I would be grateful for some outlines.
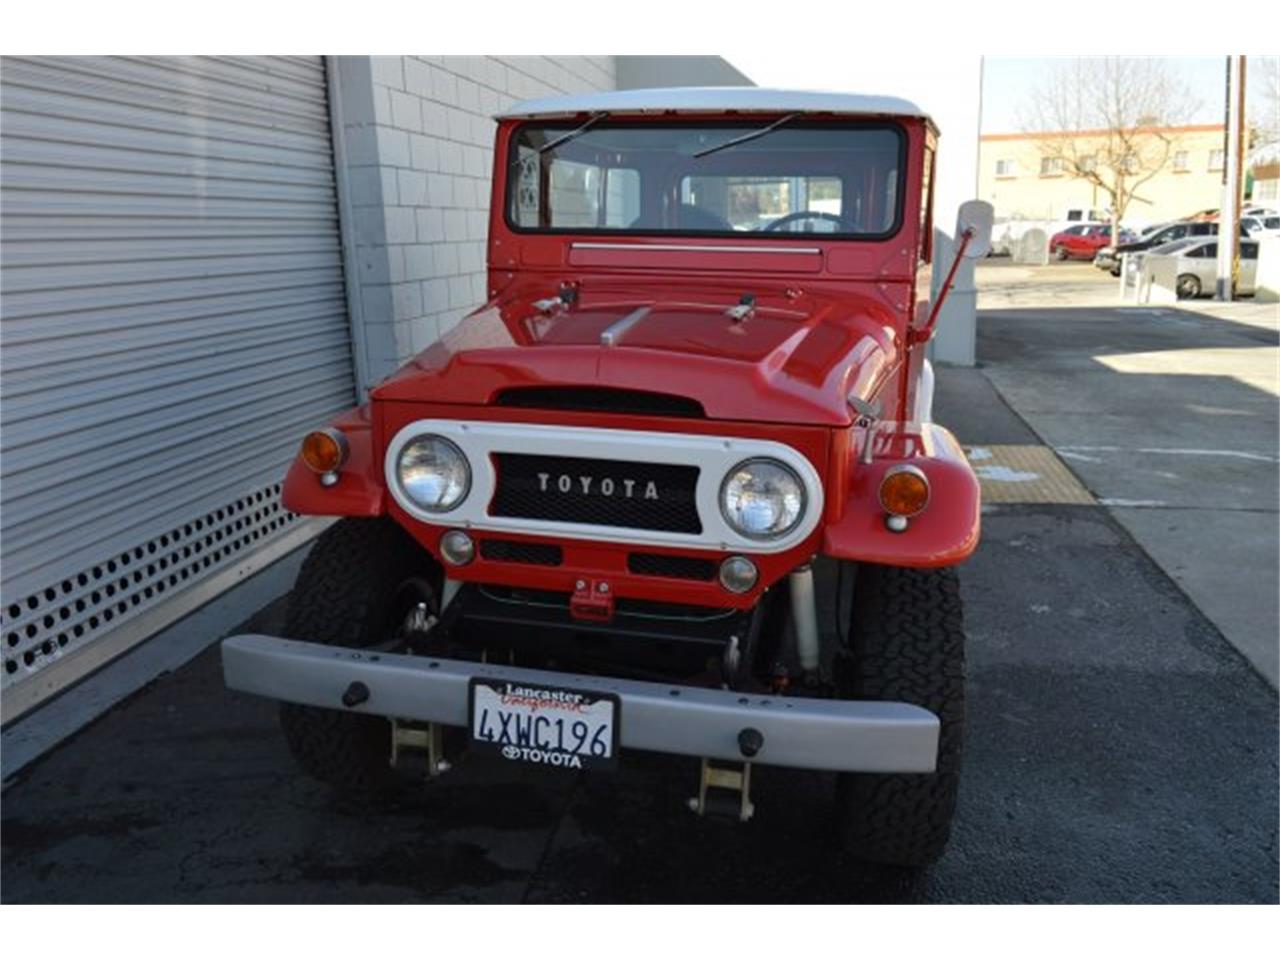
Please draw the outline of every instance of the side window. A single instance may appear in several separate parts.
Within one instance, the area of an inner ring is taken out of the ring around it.
[[[640,217],[640,178],[638,170],[626,168],[608,168],[605,172],[605,195],[604,214],[602,226],[609,228],[626,228]]]
[[[1200,259],[1216,258],[1217,254],[1217,242],[1204,244],[1194,249],[1190,255],[1195,258]]]
[[[1171,228],[1160,238],[1165,242],[1182,238],[1188,235],[1188,227],[1185,225],[1177,225]]]
[[[933,188],[935,152],[932,148],[926,148],[923,163],[923,178],[921,194],[920,228],[921,232],[919,260],[923,263],[932,263],[933,203]]]
[[[522,147],[520,166],[514,199],[513,218],[518,226],[592,229],[626,227],[640,215],[639,171],[623,168],[603,169],[597,165],[555,158],[544,171],[537,153]],[[544,174],[549,222],[545,216],[542,201],[544,185],[541,181]]]
[[[1242,259],[1258,259],[1259,244],[1255,242],[1246,242],[1241,244],[1240,248],[1241,252]]]
[[[594,165],[557,159],[551,163],[549,177],[550,208],[552,212],[551,227],[576,227],[591,228],[596,226],[599,220],[602,179],[602,170]]]

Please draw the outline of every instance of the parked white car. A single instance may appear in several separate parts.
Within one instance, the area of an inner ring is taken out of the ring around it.
[[[1256,239],[1266,236],[1280,236],[1280,214],[1252,214],[1242,216],[1241,222],[1251,238]]]
[[[1192,299],[1214,292],[1217,280],[1217,241],[1215,237],[1198,241],[1181,241],[1148,251],[1148,256],[1170,256],[1176,258],[1176,291],[1179,299]],[[1240,270],[1236,292],[1240,294],[1253,294],[1255,290],[1259,245],[1255,240],[1243,240],[1240,245]]]

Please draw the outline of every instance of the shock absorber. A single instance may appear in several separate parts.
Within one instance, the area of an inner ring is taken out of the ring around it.
[[[808,675],[818,669],[820,661],[820,646],[813,572],[811,564],[807,563],[794,569],[789,575],[790,594],[793,623],[797,640],[797,653],[802,670]]]

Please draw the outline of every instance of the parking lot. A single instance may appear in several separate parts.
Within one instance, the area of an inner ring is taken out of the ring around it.
[[[985,481],[983,546],[962,569],[969,642],[968,743],[957,825],[948,853],[922,881],[870,872],[835,856],[826,818],[833,778],[764,768],[758,772],[755,819],[746,826],[697,820],[684,807],[697,782],[695,762],[632,753],[617,776],[570,775],[466,759],[442,780],[375,806],[339,801],[293,768],[276,727],[273,705],[223,690],[215,648],[144,690],[19,775],[3,796],[3,898],[8,902],[515,902],[861,902],[908,899],[942,902],[1277,902],[1277,700],[1266,675],[1275,644],[1276,330],[1265,306],[1206,311],[1104,307],[1114,282],[1086,264],[1040,267],[1017,294],[988,279],[1011,265],[980,267],[979,369],[940,369],[936,418],[956,431]],[[1049,270],[1068,283],[1096,289],[1097,307],[1071,308]],[[269,633],[281,615],[276,602],[246,626]]]

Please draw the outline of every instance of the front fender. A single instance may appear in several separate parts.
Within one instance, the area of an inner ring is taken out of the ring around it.
[[[296,455],[285,477],[282,492],[282,505],[296,514],[319,516],[378,516],[386,513],[386,495],[380,462],[374,457],[370,411],[367,404],[347,412],[336,419],[330,424],[345,434],[349,448],[349,455],[339,472],[338,483],[327,487],[322,485],[317,475]]]
[[[823,554],[841,559],[904,567],[936,567],[953,565],[967,558],[977,548],[980,532],[980,484],[955,437],[946,429],[934,423],[883,423],[878,426],[872,464],[857,463],[857,449],[850,450],[851,461],[847,475],[851,478],[842,516],[824,529]],[[878,487],[887,468],[905,462],[923,469],[930,483],[930,502],[924,511],[912,519],[904,532],[894,533],[885,526],[885,513],[878,500]]]

